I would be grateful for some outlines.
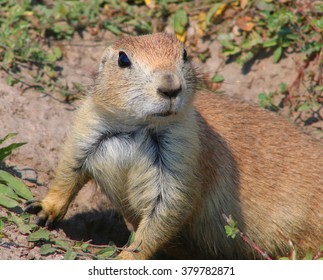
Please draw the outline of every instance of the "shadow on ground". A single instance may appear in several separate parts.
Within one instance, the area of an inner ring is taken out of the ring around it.
[[[62,229],[68,237],[74,240],[91,241],[92,244],[100,245],[107,244],[112,241],[119,247],[124,246],[127,242],[130,234],[126,226],[122,217],[112,210],[98,211],[94,210],[89,212],[79,213],[75,215],[68,219],[64,220],[57,226]]]
[[[107,245],[111,240],[115,243],[117,247],[123,247],[127,243],[130,234],[123,219],[119,214],[112,210],[109,209],[104,211],[98,211],[94,210],[89,212],[79,213],[68,219],[64,220],[56,226],[65,232],[66,236],[73,240],[84,241],[91,241],[92,244],[99,245]],[[152,259],[164,260],[177,259],[163,252],[157,252]]]

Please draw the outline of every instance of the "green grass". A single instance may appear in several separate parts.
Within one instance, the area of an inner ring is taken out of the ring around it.
[[[222,54],[229,59],[237,62],[243,67],[259,58],[259,54],[265,53],[277,64],[288,54],[295,52],[302,53],[304,64],[296,84],[306,83],[307,93],[299,98],[299,87],[288,85],[288,100],[301,98],[301,101],[289,105],[291,109],[310,110],[318,104],[322,105],[323,77],[323,4],[319,1],[308,1],[240,0],[229,0],[225,1],[215,0],[186,1],[166,0],[145,1],[141,0],[129,1],[104,0],[84,1],[52,1],[50,5],[45,5],[36,1],[28,0],[17,1],[13,0],[3,0],[0,5],[0,69],[7,73],[7,83],[13,86],[17,84],[23,85],[23,90],[33,88],[46,93],[59,92],[65,102],[69,102],[77,98],[83,87],[76,83],[67,83],[61,79],[62,70],[57,63],[64,58],[64,53],[56,42],[73,40],[75,34],[91,33],[93,40],[100,40],[100,33],[109,32],[117,36],[125,34],[143,34],[164,30],[167,25],[172,27],[178,38],[185,42],[188,28],[196,23],[198,36],[207,40],[212,33],[222,45]],[[197,55],[204,63],[209,56],[207,51]],[[310,72],[306,69],[311,63],[316,66]],[[218,83],[216,79],[212,79],[210,83]],[[265,99],[262,93],[260,103]],[[319,74],[312,76],[312,72]]]

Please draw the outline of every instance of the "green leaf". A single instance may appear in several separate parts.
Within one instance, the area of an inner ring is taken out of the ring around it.
[[[105,28],[111,32],[116,35],[120,35],[122,32],[122,31],[118,26],[108,23],[110,24],[107,24],[106,23]]]
[[[101,250],[97,253],[97,257],[100,259],[106,259],[111,257],[116,251],[116,249],[112,247],[108,247],[106,248]]]
[[[0,221],[0,231],[3,230],[5,224],[4,223],[1,219]]]
[[[217,74],[213,76],[211,80],[212,82],[217,83],[222,83],[224,81],[224,77],[221,75]]]
[[[17,201],[10,198],[4,194],[0,193],[0,205],[6,208],[14,208],[18,206],[20,204]]]
[[[314,91],[318,91],[323,92],[323,85],[319,86],[321,85],[316,86],[314,87]]]
[[[241,52],[241,48],[234,43],[234,37],[230,36],[230,34],[226,34],[220,33],[218,36],[218,40],[223,47],[222,53],[227,56],[234,55],[240,52]]]
[[[280,92],[283,94],[287,92],[288,91],[288,87],[286,83],[283,82],[279,84]]]
[[[260,99],[259,104],[261,107],[266,109],[266,101],[265,100],[261,100]]]
[[[54,241],[56,246],[59,247],[59,248],[67,251],[68,250],[70,250],[70,244],[64,241],[59,239],[55,239]]]
[[[28,241],[31,242],[44,241],[49,241],[50,236],[51,232],[47,230],[43,229],[40,229],[30,234],[27,238]]]
[[[274,63],[277,63],[280,59],[282,55],[283,49],[280,45],[275,51],[273,55],[273,59]]]
[[[12,76],[10,75],[9,74],[6,78],[6,81],[9,86],[13,86],[14,84],[14,80]]]
[[[227,236],[232,238],[233,240],[236,236],[236,235],[239,231],[239,230],[229,225],[225,225],[225,229],[226,233]]]
[[[0,148],[0,162],[4,160],[7,156],[11,155],[13,150],[21,146],[26,144],[26,142],[22,143],[14,143],[6,147],[2,148]]]
[[[87,243],[83,243],[80,248],[82,248],[80,249],[84,252],[87,252],[88,251],[88,247],[91,245]]]
[[[278,38],[276,37],[271,39],[270,39],[264,42],[262,45],[264,48],[276,46],[278,43]]]
[[[261,100],[266,100],[267,98],[267,94],[265,93],[262,93],[258,94],[258,99]]]
[[[188,23],[188,16],[185,10],[181,9],[178,9],[173,17],[173,25],[174,29],[177,34],[183,34],[185,31],[186,26]]]
[[[244,53],[237,59],[237,63],[241,65],[244,65],[255,57],[255,54],[251,51],[249,51]]]
[[[32,194],[28,188],[18,179],[11,175],[10,173],[0,170],[0,182],[2,182],[8,185],[15,191],[17,195],[27,200],[29,200],[33,198]]]
[[[305,103],[301,104],[298,108],[298,111],[301,112],[309,110],[311,107],[309,104]]]
[[[14,223],[18,226],[19,231],[23,234],[29,234],[31,232],[32,228],[29,224],[25,223],[25,221],[20,217],[13,214],[10,214],[8,220]]]
[[[75,242],[73,247],[78,249],[82,246],[83,242],[84,241],[77,241]]]
[[[304,260],[312,260],[313,258],[313,251],[310,249],[308,249],[304,258]]]
[[[222,5],[222,3],[216,3],[208,12],[206,18],[206,24],[209,25],[211,23],[213,16],[216,12]]]
[[[62,53],[61,49],[57,47],[53,47],[52,50],[54,57],[55,55],[56,60],[60,59],[62,57]]]
[[[75,260],[77,256],[77,255],[74,251],[70,250],[69,250],[65,253],[64,258],[64,260]]]
[[[11,133],[7,134],[4,138],[0,139],[0,144],[1,144],[8,139],[9,139],[16,136],[17,135],[19,134],[17,133]]]
[[[297,34],[290,34],[286,35],[287,38],[291,40],[296,40],[294,41],[298,40],[301,40],[299,35]]]
[[[316,12],[317,13],[323,13],[323,3],[321,3],[318,1],[313,3],[314,9]]]
[[[3,194],[10,198],[15,200],[19,202],[20,202],[19,198],[15,192],[9,187],[5,185],[0,183],[0,194]]]
[[[6,78],[6,81],[9,86],[13,86],[18,83],[19,83],[19,80],[14,78],[13,77],[12,75],[8,74]]]
[[[289,40],[282,39],[282,41],[281,45],[283,48],[287,48],[293,44],[293,42]]]
[[[224,52],[222,52],[225,56],[229,56],[237,54],[241,52],[241,49],[239,47],[235,47],[231,49],[226,49],[222,51]]]
[[[55,55],[53,54],[48,54],[46,58],[46,62],[47,61],[50,63],[54,63],[57,59]]]
[[[228,220],[227,221],[228,224],[224,226],[226,233],[227,236],[233,238],[235,238],[237,234],[238,232],[239,234],[239,230],[240,229],[236,228],[237,222],[230,216]]]
[[[314,19],[312,20],[312,24],[316,26],[320,31],[323,31],[323,18],[319,18],[321,19]]]
[[[12,63],[15,57],[15,56],[13,51],[9,49],[9,50],[6,51],[4,55],[3,62],[4,66],[7,67]]]
[[[228,222],[229,226],[233,228],[235,228],[237,224],[237,223],[234,219],[230,218]]]
[[[46,66],[44,68],[44,73],[49,77],[52,79],[53,79],[57,78],[58,74],[57,71],[55,71],[52,67]],[[56,59],[56,57],[54,55],[49,56],[51,57],[54,59],[53,63]]]
[[[53,248],[51,244],[45,244],[41,246],[40,249],[40,254],[43,255],[47,255],[55,253],[58,250],[54,248]]]
[[[258,45],[262,44],[262,43],[257,37],[256,39],[248,40],[243,43],[241,47],[242,47],[242,49],[250,50]]]

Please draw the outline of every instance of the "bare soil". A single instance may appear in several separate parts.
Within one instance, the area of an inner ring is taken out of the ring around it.
[[[16,132],[20,134],[12,140],[16,142],[29,142],[14,152],[6,162],[6,166],[20,176],[30,188],[34,196],[39,199],[45,195],[53,177],[61,146],[71,126],[74,114],[78,105],[77,101],[72,104],[57,101],[57,98],[62,100],[61,96],[51,96],[42,94],[31,89],[24,92],[19,86],[11,87],[6,84],[4,73],[0,73],[0,137],[10,132]],[[212,76],[216,71],[226,78],[220,89],[226,94],[244,99],[250,102],[258,102],[257,97],[260,92],[267,92],[276,90],[281,82],[292,83],[297,77],[296,61],[300,59],[296,53],[282,59],[280,63],[274,64],[271,57],[263,57],[242,70],[240,66],[235,63],[228,63],[219,55],[220,49],[219,43],[199,42],[197,48],[202,51],[208,47],[211,51],[211,56],[205,64],[198,64],[198,70]],[[112,239],[119,247],[126,243],[129,234],[121,218],[112,211],[109,201],[98,191],[93,183],[89,183],[80,192],[70,207],[65,218],[54,230],[54,234],[62,238],[69,238],[75,240],[91,240],[95,244],[106,244]],[[76,81],[87,86],[92,83],[93,74],[98,67],[99,61],[108,39],[103,43],[93,43],[89,38],[78,45],[78,38],[73,42],[60,45],[64,53],[64,59],[61,63],[63,78],[69,82]],[[62,259],[62,254],[53,254],[48,257],[40,255],[38,247],[30,248],[25,236],[19,233],[16,227],[12,225],[6,227],[4,232],[6,236],[0,241],[0,259]],[[0,207],[0,215],[6,215],[7,210]]]

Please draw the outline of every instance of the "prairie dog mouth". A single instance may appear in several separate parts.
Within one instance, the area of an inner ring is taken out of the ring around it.
[[[157,117],[164,117],[173,116],[177,115],[178,111],[175,106],[174,101],[170,101],[169,108],[164,108],[168,111],[156,112],[158,113],[153,113],[152,116]]]
[[[176,115],[176,112],[173,112],[169,110],[167,112],[157,113],[153,114],[153,116],[160,117],[166,117],[172,115]]]

